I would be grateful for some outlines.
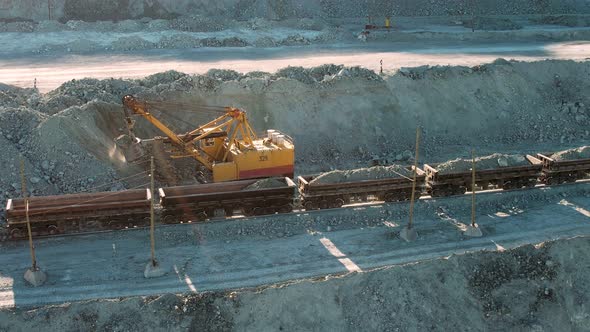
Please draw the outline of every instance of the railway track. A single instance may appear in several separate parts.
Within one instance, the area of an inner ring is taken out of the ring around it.
[[[199,222],[214,221],[223,218],[246,218],[265,215],[301,213],[334,209],[359,204],[378,204],[409,201],[414,186],[420,199],[439,199],[464,195],[473,185],[478,195],[500,191],[527,190],[540,187],[564,185],[590,178],[590,159],[554,160],[551,153],[526,155],[527,164],[490,169],[476,170],[474,174],[470,171],[438,172],[435,166],[424,165],[424,170],[417,168],[407,169],[415,172],[417,184],[413,184],[413,179],[403,176],[393,176],[381,179],[331,183],[315,182],[313,176],[299,176],[296,183],[288,177],[261,180],[257,179],[161,188],[155,193],[148,189],[135,189],[123,191],[35,197],[24,199],[12,199],[8,201],[6,211],[7,223],[12,240],[26,238],[27,230],[27,211],[34,236],[53,236],[69,233],[83,234],[94,231],[141,228],[149,225],[150,207],[156,193],[159,198],[158,215],[160,224],[175,224],[183,222]]]
[[[240,221],[258,218],[271,218],[275,217],[279,218],[299,215],[303,213],[314,216],[331,215],[334,211],[352,209],[363,207],[371,207],[385,205],[399,205],[408,204],[407,201],[394,202],[376,201],[371,202],[359,203],[345,205],[339,208],[331,208],[316,210],[295,209],[291,212],[272,215],[254,216],[248,216],[236,214],[230,218],[225,218],[221,217],[209,219],[205,221],[180,220],[174,223],[167,224],[159,222],[156,223],[156,227],[163,229],[183,224],[190,225],[200,223],[223,222],[223,221],[230,222],[235,220]],[[528,192],[545,188],[565,188],[575,186],[582,184],[590,184],[590,179],[583,179],[575,182],[549,186],[544,184],[539,184],[531,188],[507,189],[509,190],[496,189],[480,191],[475,192],[477,197],[500,193],[523,192]],[[35,236],[36,239],[63,238],[102,234],[115,232],[136,231],[140,231],[149,229],[149,224],[147,225],[137,225],[117,230],[111,229],[49,235],[45,235]],[[417,199],[424,202],[435,201],[443,201],[473,195],[470,191],[469,193],[439,197],[423,196]],[[156,210],[160,210],[162,206],[156,206]]]

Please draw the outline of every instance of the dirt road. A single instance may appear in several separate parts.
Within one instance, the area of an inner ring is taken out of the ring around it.
[[[22,274],[30,263],[27,242],[3,243],[0,259],[0,307],[29,306],[89,299],[170,293],[184,293],[247,287],[325,275],[365,271],[380,267],[481,250],[501,250],[524,244],[590,234],[590,199],[587,182],[569,186],[499,193],[486,193],[479,195],[478,221],[486,235],[481,238],[465,238],[460,231],[469,219],[469,198],[460,197],[423,201],[417,205],[416,229],[420,235],[418,242],[406,243],[398,237],[400,225],[406,221],[407,204],[392,204],[323,211],[296,215],[230,221],[197,225],[181,225],[159,228],[157,234],[157,254],[168,274],[158,279],[144,279],[142,273],[149,256],[149,237],[145,230],[138,230],[41,240],[37,242],[38,261],[49,277],[47,284],[39,288],[31,288],[25,284]],[[270,225],[281,232],[271,232]]]
[[[425,42],[418,46],[414,43],[401,43],[379,42],[363,45],[312,46],[281,48],[234,48],[230,50],[226,48],[207,48],[187,50],[161,50],[145,51],[114,55],[110,54],[74,55],[44,55],[10,58],[5,58],[0,61],[0,82],[25,87],[32,87],[36,78],[37,86],[41,92],[47,92],[70,80],[88,77],[101,79],[108,78],[138,78],[166,70],[174,70],[191,74],[202,74],[212,68],[231,69],[240,72],[247,72],[260,70],[272,72],[288,66],[298,66],[311,67],[328,63],[343,64],[347,66],[362,66],[378,72],[382,59],[384,71],[392,71],[404,67],[411,67],[425,65],[461,65],[472,66],[493,61],[500,57],[525,61],[532,61],[546,59],[560,59],[585,60],[590,52],[590,41],[548,43],[540,42],[516,43],[430,42]]]

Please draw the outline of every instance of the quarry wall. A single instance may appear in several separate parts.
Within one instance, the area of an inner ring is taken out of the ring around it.
[[[590,14],[590,0],[454,0],[442,1],[420,0],[369,0],[365,1],[349,0],[0,0],[0,19],[47,20],[51,11],[51,19],[92,21],[99,20],[117,20],[146,17],[157,18],[168,18],[185,14],[214,16],[236,19],[247,19],[255,17],[264,17],[270,19],[319,16],[326,17],[363,17],[369,15],[377,17],[388,13],[392,15],[415,16],[463,15],[474,12],[480,15],[560,14],[568,13],[583,14]]]

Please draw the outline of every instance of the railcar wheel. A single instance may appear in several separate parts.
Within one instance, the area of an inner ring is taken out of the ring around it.
[[[392,202],[397,201],[399,200],[394,193],[386,193],[384,196],[384,201],[387,202]]]
[[[288,213],[292,212],[293,209],[291,205],[288,204],[286,205],[281,206],[280,211],[279,209],[279,213]]]
[[[163,223],[168,224],[173,224],[178,222],[176,217],[175,216],[171,214],[166,214],[168,215],[164,215],[163,219],[162,217]]]
[[[23,237],[23,231],[21,229],[17,228],[11,230],[10,235],[11,239],[19,239]]]
[[[308,201],[304,203],[304,207],[306,211],[308,211],[315,210],[316,208],[315,203],[311,201]]]
[[[330,207],[333,208],[339,208],[343,206],[344,204],[344,200],[340,198],[338,198],[331,202]]]
[[[56,235],[60,233],[61,233],[59,229],[56,225],[49,225],[47,228],[48,234],[51,235]]]
[[[108,222],[108,225],[109,229],[113,229],[117,230],[125,228],[124,227],[122,223],[117,221],[118,220],[112,220]]]
[[[226,219],[227,217],[231,217],[234,215],[234,211],[233,208],[228,208],[224,209]]]
[[[276,213],[277,211],[278,213],[278,208],[273,206],[271,206],[266,208],[264,214],[268,215],[272,215]]]
[[[206,221],[208,218],[208,214],[206,212],[202,211],[201,211],[196,214],[196,217],[199,222],[200,221]]]
[[[249,207],[243,207],[242,209],[242,213],[246,216],[252,216],[253,214],[253,208]]]
[[[502,185],[502,189],[504,190],[508,190],[513,189],[516,187],[513,183],[509,181],[510,182],[506,182]]]

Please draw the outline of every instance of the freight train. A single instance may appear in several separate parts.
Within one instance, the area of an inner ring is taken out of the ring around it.
[[[351,203],[378,201],[393,202],[410,200],[414,181],[408,177],[399,177],[338,183],[319,183],[313,181],[316,176],[299,176],[296,183],[289,177],[266,179],[276,182],[271,186],[256,186],[259,180],[253,179],[227,182],[158,188],[157,216],[162,224],[204,221],[219,218],[227,218],[237,214],[253,216],[287,213],[297,210],[310,210],[338,208]],[[29,197],[29,218],[33,235],[50,235],[112,229],[141,227],[149,224],[150,208],[153,193],[148,189],[35,197]],[[539,153],[534,156],[526,155],[527,165],[512,167],[500,167],[492,169],[475,169],[475,190],[531,188],[539,184],[552,185],[572,182],[590,177],[590,159],[557,160],[550,157],[554,153]],[[472,171],[438,172],[436,164],[426,164],[421,168],[416,168],[416,196],[442,197],[465,194],[472,186]],[[9,199],[6,209],[7,226],[12,239],[24,238],[27,233],[25,199]],[[414,171],[414,167],[409,167],[409,171]]]

